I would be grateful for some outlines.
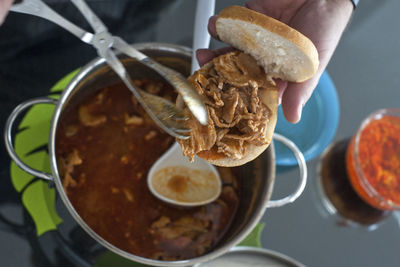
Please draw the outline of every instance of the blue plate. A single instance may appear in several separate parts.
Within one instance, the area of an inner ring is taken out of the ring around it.
[[[284,116],[281,107],[279,107],[278,114],[278,119],[275,131],[292,140],[299,148],[303,152],[306,162],[321,154],[326,147],[330,144],[336,132],[339,119],[339,103],[337,93],[334,85],[327,72],[323,72],[319,82],[311,97],[303,109],[301,121],[296,124],[292,124],[287,121]],[[297,165],[296,159],[289,149],[279,142],[275,142],[276,156],[276,165],[287,166]]]

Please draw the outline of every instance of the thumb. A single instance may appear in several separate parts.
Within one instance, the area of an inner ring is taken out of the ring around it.
[[[302,110],[304,106],[311,96],[313,91],[318,83],[321,74],[317,74],[317,75],[310,79],[304,82],[300,83],[289,83],[287,87],[283,93],[282,100],[282,107],[285,117],[289,122],[294,123],[299,122],[301,118]]]

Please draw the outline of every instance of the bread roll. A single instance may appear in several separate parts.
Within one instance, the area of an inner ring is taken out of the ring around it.
[[[233,6],[221,11],[216,22],[216,28],[219,39],[240,50],[222,55],[214,59],[192,75],[189,79],[204,99],[209,115],[209,126],[202,126],[186,111],[190,117],[189,124],[192,130],[189,140],[177,140],[181,145],[183,153],[192,159],[197,155],[215,165],[229,167],[242,165],[256,158],[268,147],[271,142],[277,119],[278,101],[278,90],[273,81],[273,77],[293,82],[300,82],[308,79],[316,73],[318,66],[318,54],[316,48],[308,38],[285,24],[274,19],[243,7]],[[183,106],[183,102],[178,100],[178,105]],[[237,106],[230,108],[233,102]]]
[[[216,24],[216,28],[218,36],[222,41],[253,56],[260,66],[264,68],[266,73],[271,77],[293,82],[301,82],[310,78],[316,73],[319,63],[317,50],[312,42],[305,36],[296,30],[277,20],[262,14],[240,6],[231,6],[222,10],[218,17]]]

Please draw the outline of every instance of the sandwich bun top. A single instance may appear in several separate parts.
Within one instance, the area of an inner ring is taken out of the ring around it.
[[[283,23],[275,19],[244,7],[236,6],[231,6],[222,10],[218,16],[216,23],[216,30],[220,40],[231,45],[236,48],[249,54],[256,60],[258,64],[264,68],[267,75],[272,78],[278,78],[292,82],[301,82],[310,78],[316,73],[319,63],[317,50],[312,41],[298,31]]]

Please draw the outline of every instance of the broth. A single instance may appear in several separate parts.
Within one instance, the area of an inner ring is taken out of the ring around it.
[[[69,199],[77,212],[90,227],[103,238],[120,249],[142,257],[163,260],[182,260],[202,255],[214,247],[227,231],[237,209],[239,198],[238,181],[229,168],[218,168],[223,184],[221,196],[215,201],[207,205],[194,208],[184,208],[174,207],[155,198],[148,189],[146,179],[149,168],[173,143],[174,139],[157,127],[133,97],[130,91],[121,83],[104,88],[85,98],[77,105],[63,112],[56,136],[56,153],[58,166],[63,185]],[[164,83],[144,79],[133,81],[136,85],[151,93],[157,94],[171,100],[176,98],[173,88]]]

